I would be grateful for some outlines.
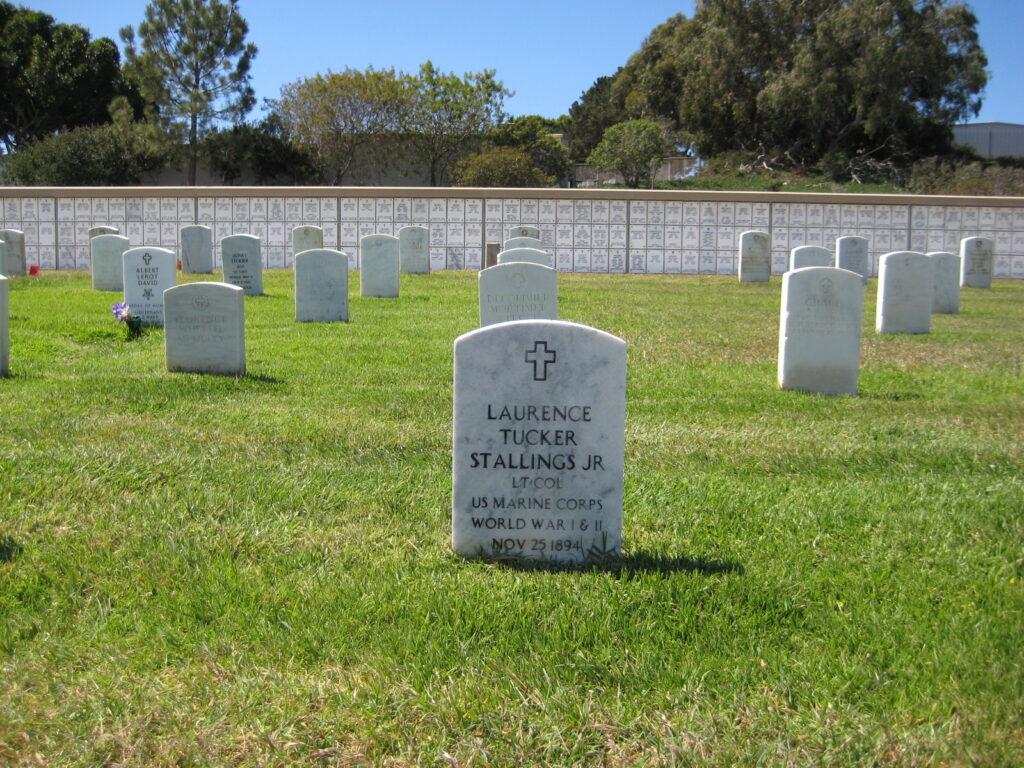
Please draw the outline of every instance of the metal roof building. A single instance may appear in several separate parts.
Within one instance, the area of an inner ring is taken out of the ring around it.
[[[1024,156],[1024,125],[998,122],[989,122],[957,125],[953,126],[954,142],[974,148],[983,157],[1016,156]]]

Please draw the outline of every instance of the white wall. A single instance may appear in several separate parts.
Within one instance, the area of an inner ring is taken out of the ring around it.
[[[376,232],[394,234],[403,225],[415,223],[429,227],[433,269],[480,269],[485,241],[504,241],[508,228],[519,223],[538,226],[561,271],[735,274],[738,235],[746,229],[763,229],[772,233],[773,271],[784,272],[789,249],[806,244],[831,247],[840,235],[859,235],[869,239],[873,273],[879,256],[892,250],[957,251],[961,237],[988,236],[996,241],[995,277],[1024,278],[1024,198],[958,198],[883,196],[563,190],[522,190],[358,188],[222,188],[0,189],[0,227],[25,231],[27,262],[48,269],[88,269],[87,228],[101,223],[117,226],[133,243],[178,249],[178,229],[189,223],[209,224],[216,239],[235,233],[250,233],[263,238],[266,268],[291,268],[290,231],[302,223],[324,227],[326,247],[341,247],[357,267],[359,237]]]

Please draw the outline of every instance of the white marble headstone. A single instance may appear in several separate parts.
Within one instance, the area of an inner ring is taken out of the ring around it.
[[[866,238],[858,236],[843,236],[836,239],[835,244],[836,267],[855,272],[861,275],[865,285],[870,272],[869,259],[869,243]]]
[[[934,286],[934,266],[932,260],[922,253],[905,251],[884,254],[880,259],[876,313],[876,332],[881,333],[904,333],[911,334],[930,333]]]
[[[742,232],[739,239],[738,269],[739,277],[739,282],[768,282],[771,274],[771,238],[768,232],[752,230]]]
[[[831,267],[809,267],[786,272],[783,277],[778,364],[778,384],[780,388],[826,394],[856,394],[860,360],[860,347],[863,310],[863,280],[858,273]]]
[[[0,274],[0,377],[5,377],[10,375],[9,360],[9,280],[4,276]]]
[[[519,225],[510,228],[508,231],[508,238],[524,237],[528,237],[540,240],[541,234],[540,230],[538,227],[526,225]]]
[[[991,288],[994,259],[994,240],[984,237],[969,237],[961,240],[960,254],[961,260],[961,270],[960,285],[966,287]],[[4,233],[0,232],[1,239]]]
[[[317,226],[309,225],[304,225],[293,228],[292,233],[292,254],[296,255],[301,252],[311,250],[323,249],[323,229]]]
[[[517,248],[509,250],[504,250],[499,253],[497,257],[498,265],[515,262],[525,262],[539,264],[545,266],[554,267],[551,255],[544,251],[539,249],[527,248]]]
[[[130,242],[128,238],[117,234],[100,234],[90,239],[92,284],[95,290],[106,291],[124,291],[123,255],[130,247]]]
[[[405,273],[426,274],[430,273],[429,242],[429,230],[421,226],[405,226],[398,231],[400,272]]]
[[[557,562],[597,561],[620,555],[623,495],[626,344],[622,339],[586,326],[552,320],[529,320],[492,325],[460,336],[455,342],[453,465],[453,549],[464,557],[519,558]]]
[[[926,255],[932,260],[935,278],[932,314],[958,314],[960,303],[960,280],[961,262],[960,257],[955,254],[947,252],[931,252]]]
[[[295,316],[297,322],[327,322],[348,321],[348,255],[340,251],[328,249],[311,249],[296,254],[294,266],[295,280]]]
[[[1,273],[7,276],[26,275],[26,258],[24,233],[20,230],[10,229],[0,230],[0,238],[5,244],[5,268]]]
[[[117,227],[105,225],[98,225],[87,229],[87,236],[90,240],[98,236],[105,235],[117,235],[121,233]]]
[[[539,238],[525,237],[513,237],[504,242],[502,250],[510,250],[518,248],[527,248],[539,250],[545,250],[541,241]]]
[[[399,297],[399,241],[397,237],[381,234],[365,235],[360,241],[360,293],[361,297],[394,298]]]
[[[240,287],[220,282],[196,282],[176,286],[165,290],[164,297],[165,352],[168,371],[244,376],[246,365],[244,323],[244,290]]]
[[[200,274],[208,274],[213,272],[213,234],[210,227],[202,225],[190,225],[181,228],[180,233],[181,260],[183,273]]]
[[[164,291],[175,286],[176,280],[176,260],[173,251],[161,248],[138,247],[126,250],[123,255],[123,269],[124,301],[129,305],[132,316],[138,318],[145,324],[160,326],[164,321],[163,298]]]
[[[239,234],[222,238],[221,245],[224,282],[241,287],[247,296],[258,296],[263,294],[263,268],[260,238],[250,234]]]
[[[791,249],[789,269],[792,270],[810,267],[830,267],[834,265],[834,256],[831,251],[823,247],[817,246],[805,245]]]
[[[508,321],[530,319],[558,319],[557,271],[552,268],[528,262],[510,262],[479,271],[480,327]]]

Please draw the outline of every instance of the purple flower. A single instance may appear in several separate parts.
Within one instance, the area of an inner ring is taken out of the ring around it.
[[[130,306],[126,303],[120,302],[115,302],[112,306],[112,311],[116,319],[122,322],[126,322],[131,316]]]

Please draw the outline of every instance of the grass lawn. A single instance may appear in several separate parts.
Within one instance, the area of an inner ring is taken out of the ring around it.
[[[809,766],[1021,766],[1024,751],[1024,281],[995,281],[992,290],[964,289],[960,316],[935,316],[930,336],[881,336],[874,334],[875,282],[867,288],[859,397],[833,398],[775,389],[780,283],[742,285],[726,277],[562,274],[559,285],[562,318],[608,330],[629,342],[623,561],[613,569],[536,569],[461,560],[450,551],[452,341],[476,326],[476,275],[465,271],[403,276],[400,300],[362,299],[351,275],[350,324],[295,324],[291,273],[266,273],[266,296],[245,298],[249,375],[241,379],[166,373],[160,328],[129,342],[109,311],[118,294],[94,292],[83,272],[11,280],[11,379],[0,380],[0,764],[14,766]]]

